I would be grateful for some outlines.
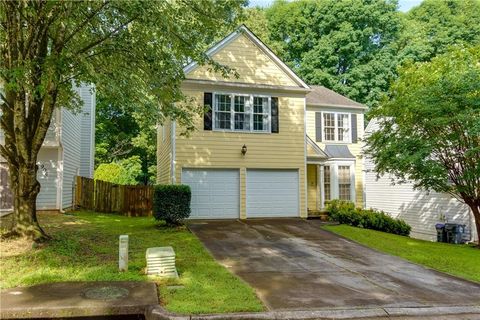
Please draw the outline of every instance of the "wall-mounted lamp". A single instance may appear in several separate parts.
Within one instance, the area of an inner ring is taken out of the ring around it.
[[[242,156],[243,154],[244,156],[247,152],[247,146],[244,144],[241,149]]]

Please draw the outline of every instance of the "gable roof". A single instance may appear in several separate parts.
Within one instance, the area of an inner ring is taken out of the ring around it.
[[[325,159],[329,157],[329,155],[324,152],[308,135],[306,135],[306,139],[307,145],[308,146],[310,147],[313,153],[314,154],[310,154],[307,156],[312,156],[320,158],[325,158]]]
[[[360,109],[367,109],[367,106],[352,100],[332,90],[326,88],[322,86],[315,85],[311,85],[311,90],[306,96],[306,102],[307,106],[339,107]]]
[[[216,53],[236,39],[243,34],[259,48],[266,55],[283,71],[296,83],[301,87],[308,89],[310,88],[301,78],[297,76],[293,70],[291,69],[282,61],[251,31],[244,25],[241,26],[227,36],[222,40],[216,44],[206,51],[206,56],[211,57]],[[193,71],[199,66],[197,62],[194,61],[187,65],[183,70],[185,75]]]

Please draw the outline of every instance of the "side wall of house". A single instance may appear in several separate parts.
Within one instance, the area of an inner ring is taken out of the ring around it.
[[[62,108],[61,139],[61,145],[63,153],[62,165],[63,167],[63,174],[61,183],[62,189],[62,208],[70,208],[73,203],[73,192],[76,175],[87,177],[93,177],[94,160],[95,104],[95,92],[91,90],[91,86],[86,85],[76,88],[76,90],[83,102],[82,109],[76,113]]]
[[[37,158],[37,164],[39,168],[37,174],[37,178],[41,185],[41,189],[37,199],[37,210],[54,210],[59,208],[57,201],[59,188],[58,182],[61,178],[62,170],[61,162],[59,159],[59,148],[49,148],[43,147],[40,151]]]
[[[96,98],[95,90],[94,86],[83,86],[79,88],[79,94],[83,101],[82,113],[78,115],[80,117],[81,125],[80,152],[80,176],[93,178],[94,166],[95,142],[95,120]]]
[[[171,171],[172,147],[171,135],[172,125],[172,121],[166,121],[163,125],[159,125],[157,129],[157,183],[164,184],[171,183]]]
[[[306,119],[306,128],[307,134],[311,139],[315,141],[316,134],[315,119],[315,113],[322,111],[340,112],[353,113],[357,115],[357,134],[359,139],[363,138],[364,132],[364,113],[356,109],[313,107],[307,106]],[[357,206],[362,207],[363,205],[363,170],[362,147],[360,140],[357,143],[351,143],[347,144],[350,151],[355,157],[355,198]],[[325,143],[321,142],[315,142],[322,150],[325,149]]]
[[[365,161],[366,176],[365,181],[366,207],[384,211],[394,217],[404,219],[412,228],[411,236],[425,240],[436,241],[436,234],[435,223],[447,221],[447,222],[465,224],[468,232],[474,239],[479,237],[475,234],[475,228],[472,214],[467,206],[451,196],[447,194],[414,190],[412,183],[398,184],[393,184],[391,176],[383,176],[378,179],[373,162],[367,157]]]
[[[72,206],[73,199],[72,198],[72,192],[74,185],[74,176],[78,174],[80,169],[81,137],[81,127],[80,114],[75,114],[70,111],[63,109],[62,112],[62,146],[63,156],[62,163],[63,167],[62,188],[62,208],[67,208]]]

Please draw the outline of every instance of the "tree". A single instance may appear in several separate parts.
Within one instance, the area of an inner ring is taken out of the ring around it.
[[[5,135],[5,145],[0,145],[0,153],[8,162],[11,189],[14,194],[14,223],[10,235],[27,236],[38,241],[46,239],[46,235],[38,223],[36,213],[36,199],[41,187],[36,178],[37,169],[37,156],[43,142],[55,108],[62,106],[76,110],[79,106],[79,100],[72,87],[81,83],[94,83],[100,92],[113,100],[141,108],[148,106],[149,116],[161,121],[167,117],[175,118],[179,124],[187,128],[192,127],[192,113],[200,109],[187,104],[175,104],[171,103],[183,98],[179,86],[183,76],[182,66],[193,59],[202,64],[210,63],[213,68],[227,75],[230,70],[211,61],[204,54],[205,44],[213,39],[221,26],[234,22],[243,3],[235,0],[199,1],[54,1],[41,0],[30,1],[14,1],[2,0],[0,4],[0,81],[3,85],[0,125]]]
[[[99,93],[97,97],[95,147],[95,166],[97,167],[102,164],[115,162],[136,156],[141,160],[141,169],[142,173],[138,176],[136,182],[131,182],[132,184],[141,183],[145,184],[150,183],[154,183],[156,178],[156,119],[153,117],[144,117],[145,112],[122,102],[112,101],[106,97]]]
[[[140,176],[142,175],[142,164],[141,160],[139,156],[132,156],[132,157],[118,161],[119,162],[104,163],[100,164],[95,171],[94,178],[96,179],[110,182],[123,185],[136,185]]]
[[[388,99],[372,111],[372,116],[379,120],[380,129],[367,138],[366,152],[371,155],[379,174],[391,173],[401,181],[412,180],[417,188],[449,193],[469,206],[475,218],[477,234],[480,234],[480,45],[469,49],[460,48],[434,58],[429,62],[410,64],[401,69],[399,79],[391,86]]]
[[[400,64],[408,60],[419,61],[428,61],[437,55],[444,53],[448,50],[449,46],[462,44],[468,46],[480,44],[480,0],[425,0],[418,6],[412,9],[402,17],[402,24],[400,36],[395,45],[398,52],[398,58]]]
[[[278,1],[266,11],[272,40],[282,43],[281,55],[283,59],[298,72],[301,77],[311,84],[320,84],[360,102],[375,106],[382,93],[388,89],[389,82],[395,75],[394,52],[391,44],[397,39],[399,26],[399,15],[397,11],[397,0],[374,0],[370,1],[358,0],[318,0],[312,1],[303,0],[294,2]]]

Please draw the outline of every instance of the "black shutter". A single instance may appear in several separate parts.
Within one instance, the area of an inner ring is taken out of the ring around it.
[[[278,97],[272,97],[271,100],[271,132],[274,133],[279,133],[279,114],[278,101]]]
[[[317,142],[321,142],[322,140],[322,113],[320,112],[316,112],[315,115],[315,122],[316,140]]]
[[[204,105],[205,109],[204,118],[204,130],[212,130],[212,93],[209,93],[205,92],[204,95]]]
[[[357,143],[358,141],[357,124],[357,115],[355,114],[351,114],[351,123],[352,139],[352,143]]]

